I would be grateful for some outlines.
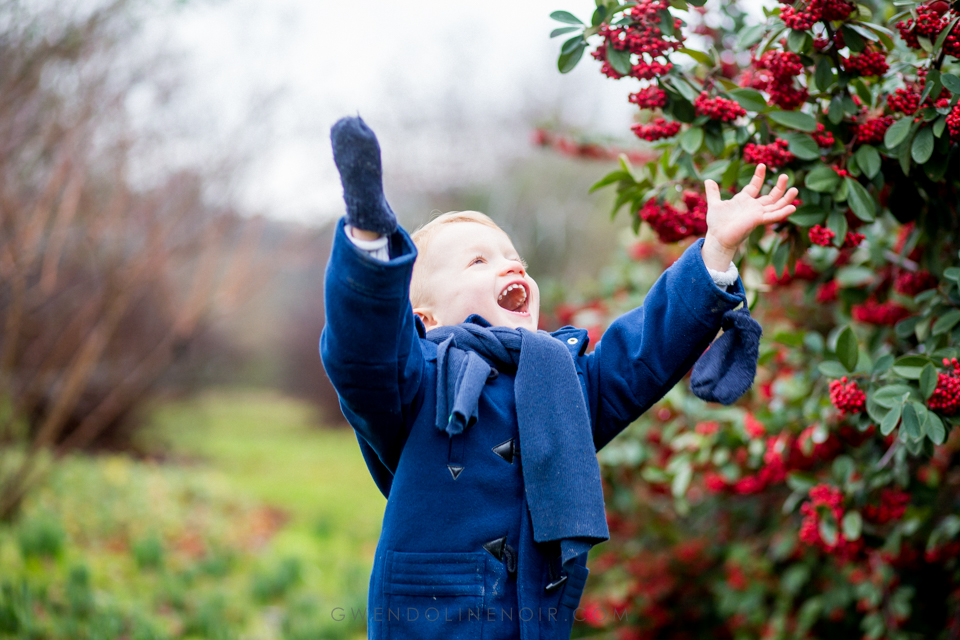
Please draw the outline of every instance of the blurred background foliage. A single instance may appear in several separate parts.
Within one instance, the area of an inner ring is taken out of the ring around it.
[[[370,478],[317,355],[323,315],[321,283],[331,240],[330,228],[292,221],[238,205],[236,188],[253,165],[256,144],[201,144],[178,118],[183,58],[144,36],[149,20],[202,3],[109,0],[78,4],[10,0],[0,4],[0,435],[0,638],[60,639],[285,638],[364,638],[369,574],[385,502]],[[617,162],[610,138],[570,137],[563,153],[540,148],[543,138],[513,140],[516,149],[491,178],[458,180],[445,187],[395,166],[404,179],[390,184],[391,200],[409,230],[439,211],[476,208],[492,215],[512,234],[541,285],[547,309],[596,286],[594,275],[621,246],[628,221],[609,222],[610,196],[590,197],[588,188]],[[540,123],[563,131],[564,120],[552,106],[534,104],[508,125],[529,133]],[[453,131],[460,115],[438,111]],[[644,153],[645,144],[626,141],[630,153]],[[241,127],[256,130],[256,113]]]

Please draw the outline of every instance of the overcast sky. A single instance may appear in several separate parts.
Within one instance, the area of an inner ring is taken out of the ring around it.
[[[388,188],[435,188],[445,183],[494,179],[506,159],[530,152],[529,131],[536,120],[556,112],[567,122],[587,129],[626,136],[634,108],[625,99],[633,86],[601,77],[598,63],[586,55],[575,72],[562,76],[556,69],[556,57],[563,38],[548,39],[551,30],[559,25],[548,17],[553,10],[566,9],[587,20],[595,5],[592,0],[488,0],[470,3],[434,0],[345,2],[322,0],[196,0],[174,14],[151,24],[148,34],[179,51],[186,76],[185,95],[203,137],[243,147],[257,160],[238,186],[246,208],[305,222],[320,222],[342,213],[341,190],[329,147],[329,128],[340,116],[360,113],[381,139]]]

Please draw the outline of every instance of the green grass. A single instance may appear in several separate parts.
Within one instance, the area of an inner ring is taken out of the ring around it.
[[[353,431],[349,429],[319,429],[310,406],[276,395],[261,391],[225,391],[208,394],[189,402],[162,405],[153,413],[153,425],[142,434],[149,446],[192,459],[199,458],[224,475],[228,482],[245,493],[286,511],[292,519],[277,544],[297,545],[299,536],[321,534],[328,542],[325,552],[372,558],[379,534],[386,501],[376,487],[364,463]]]
[[[351,623],[349,610],[365,607],[369,573],[385,501],[368,475],[352,431],[318,429],[308,408],[293,400],[262,392],[217,392],[190,401],[161,403],[152,413],[151,426],[142,433],[144,445],[165,455],[162,465],[121,456],[71,456],[57,465],[43,487],[29,496],[19,520],[0,527],[0,638],[101,639],[341,639],[366,637],[363,615]],[[347,621],[332,620],[334,606],[347,608]]]

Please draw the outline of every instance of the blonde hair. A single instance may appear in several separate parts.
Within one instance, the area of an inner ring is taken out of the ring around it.
[[[441,214],[432,220],[419,227],[410,235],[418,251],[418,257],[415,263],[411,279],[410,294],[411,307],[416,308],[425,303],[424,271],[425,263],[424,256],[431,240],[441,226],[445,224],[473,222],[503,231],[490,217],[480,212],[467,210],[469,211],[452,211]]]

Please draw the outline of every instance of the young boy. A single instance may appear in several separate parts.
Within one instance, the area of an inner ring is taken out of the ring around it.
[[[372,131],[358,118],[344,118],[332,128],[334,154],[344,187],[347,215],[338,223],[325,281],[326,324],[319,344],[323,361],[373,477],[388,500],[370,582],[367,617],[369,638],[568,640],[587,575],[587,551],[608,537],[596,452],[656,402],[689,371],[722,327],[734,333],[724,316],[746,298],[732,259],[735,249],[755,227],[792,214],[796,189],[787,190],[784,175],[768,196],[759,197],[765,168],[760,164],[751,183],[730,201],[721,201],[717,184],[707,181],[709,231],[658,278],[640,307],[613,321],[592,353],[586,355],[587,331],[568,326],[549,334],[538,330],[540,291],[507,235],[482,213],[464,212],[441,215],[410,237],[398,224],[382,193],[379,145]]]

